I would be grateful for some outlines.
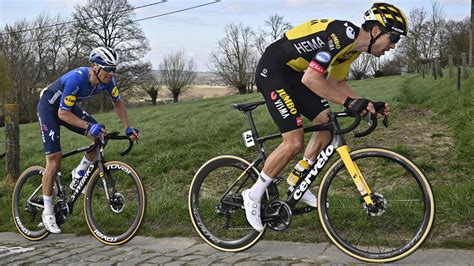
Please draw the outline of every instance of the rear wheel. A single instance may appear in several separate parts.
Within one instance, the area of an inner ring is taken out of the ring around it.
[[[229,155],[224,155],[212,159],[207,162],[198,170],[193,179],[190,189],[188,202],[191,220],[200,237],[210,245],[215,248],[222,251],[236,252],[245,250],[254,245],[263,235],[265,230],[261,232],[254,230],[247,221],[245,214],[245,210],[243,206],[242,191],[251,187],[260,175],[256,168],[250,167],[250,163],[241,158]],[[262,205],[276,194],[276,188],[272,183],[267,190],[262,201]]]
[[[41,217],[44,207],[42,193],[42,179],[45,169],[42,167],[34,166],[27,169],[21,174],[16,183],[13,194],[12,203],[12,212],[13,220],[17,229],[22,236],[29,240],[36,241],[43,239],[49,235],[49,232],[43,226]]]
[[[363,176],[373,193],[374,206],[370,207],[366,205],[341,160],[333,164],[324,177],[319,190],[318,201],[318,211],[321,223],[329,238],[345,253],[355,258],[368,262],[383,263],[395,261],[404,258],[416,250],[428,236],[433,224],[435,203],[430,184],[422,172],[410,161],[404,157],[391,151],[377,148],[368,148],[351,152],[351,156],[361,171]]]

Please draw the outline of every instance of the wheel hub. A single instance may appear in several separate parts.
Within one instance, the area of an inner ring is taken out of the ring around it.
[[[367,206],[366,202],[362,202],[362,205],[365,211],[371,216],[380,216],[384,214],[388,208],[388,202],[386,198],[381,194],[376,192],[377,193],[373,193],[372,199],[374,203],[375,204],[371,207]]]

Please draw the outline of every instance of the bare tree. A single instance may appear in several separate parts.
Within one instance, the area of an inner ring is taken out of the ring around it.
[[[162,87],[162,83],[160,79],[159,81],[159,78],[155,76],[151,68],[151,63],[146,70],[142,75],[142,78],[140,83],[139,86],[142,91],[146,92],[151,99],[151,104],[155,106],[157,103],[158,93],[161,89]]]
[[[442,56],[440,47],[442,42],[441,35],[444,22],[443,8],[436,2],[432,2],[431,14],[422,8],[416,8],[411,11],[409,15],[409,20],[410,30],[407,37],[402,39],[397,50],[398,56],[403,58],[406,71],[412,72],[419,68],[420,64],[433,59],[433,58]]]
[[[261,55],[264,52],[266,47],[272,42],[280,38],[283,34],[285,32],[293,27],[290,23],[284,21],[284,17],[277,14],[273,14],[265,22],[266,30],[262,30],[255,35],[255,46]]]
[[[85,6],[76,6],[73,16],[76,21],[75,25],[78,40],[82,40],[82,43],[90,50],[98,46],[106,46],[116,49],[120,55],[120,66],[117,71],[118,86],[121,92],[134,88],[134,85],[139,81],[140,77],[139,73],[147,67],[145,62],[140,61],[149,50],[149,46],[143,32],[137,23],[132,21],[134,14],[131,6],[127,0],[89,0]],[[107,98],[103,96],[101,102],[100,110],[104,110],[106,104],[110,104]]]
[[[172,93],[174,102],[178,102],[179,95],[183,93],[192,83],[196,77],[195,64],[192,58],[188,60],[186,59],[183,50],[165,56],[160,66],[160,71],[163,83],[167,88]]]
[[[375,72],[376,59],[373,55],[365,53],[362,53],[351,65],[351,67],[349,73],[349,78],[351,79],[358,80],[372,76]]]
[[[211,67],[216,75],[222,79],[224,83],[237,89],[238,89],[240,94],[244,94],[250,91],[247,89],[254,79],[256,57],[255,54],[256,52],[252,45],[252,38],[254,34],[250,27],[246,27],[241,23],[239,24],[230,24],[225,27],[225,35],[222,39],[218,40],[217,48],[210,56]]]

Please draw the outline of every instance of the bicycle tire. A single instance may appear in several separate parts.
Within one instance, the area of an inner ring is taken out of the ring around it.
[[[101,176],[99,169],[95,170],[87,187],[84,199],[84,211],[87,224],[93,236],[99,241],[107,245],[116,246],[124,244],[132,239],[138,232],[144,219],[146,211],[146,191],[141,177],[137,170],[128,164],[120,161],[109,161],[104,164],[104,168],[107,173]],[[105,192],[104,182],[107,183],[108,188],[115,188],[116,192],[112,196],[110,191]],[[111,196],[112,201],[107,199],[107,193]],[[113,187],[110,183],[112,179],[114,183]]]
[[[251,187],[259,175],[259,171],[255,167],[249,168],[251,163],[241,158],[230,155],[224,155],[213,158],[202,165],[196,173],[192,181],[189,192],[188,204],[191,221],[195,229],[203,240],[212,247],[218,250],[228,252],[239,252],[248,249],[257,243],[263,235],[265,231],[259,232],[253,229],[248,223],[246,219],[241,196],[243,189]],[[270,185],[262,200],[262,204],[270,197],[268,193],[275,193],[276,186]],[[236,204],[230,205],[223,201],[231,202]],[[245,169],[250,169],[245,174]],[[230,193],[225,193],[228,189]],[[233,191],[237,186],[237,190]]]
[[[45,170],[43,167],[37,166],[32,166],[22,172],[15,185],[12,197],[12,215],[14,223],[19,233],[25,238],[32,241],[38,241],[47,237],[50,233],[42,225],[41,213],[43,209],[28,203],[28,198],[30,198],[38,204],[42,204],[42,194],[41,185],[43,174]]]
[[[318,195],[318,212],[321,224],[330,240],[346,254],[360,260],[375,263],[385,263],[399,260],[413,253],[427,238],[433,225],[435,212],[435,202],[430,183],[421,170],[412,162],[401,155],[389,150],[377,148],[366,148],[351,152],[351,157],[358,165],[376,200],[377,208],[371,211],[362,203],[361,196],[347,172],[341,159],[335,162],[328,170],[322,180]]]

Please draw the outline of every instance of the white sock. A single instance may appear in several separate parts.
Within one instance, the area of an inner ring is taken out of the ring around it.
[[[257,181],[252,187],[250,191],[249,196],[254,200],[260,202],[263,195],[266,189],[274,179],[271,178],[262,171]]]
[[[304,157],[303,160],[304,160],[311,166],[316,162],[308,158]]]
[[[76,175],[83,176],[85,175],[85,172],[92,162],[93,161],[90,161],[84,156],[78,166],[76,167],[75,172]]]
[[[43,213],[47,215],[50,215],[54,214],[54,209],[52,203],[52,196],[49,196],[43,195],[44,209]]]

